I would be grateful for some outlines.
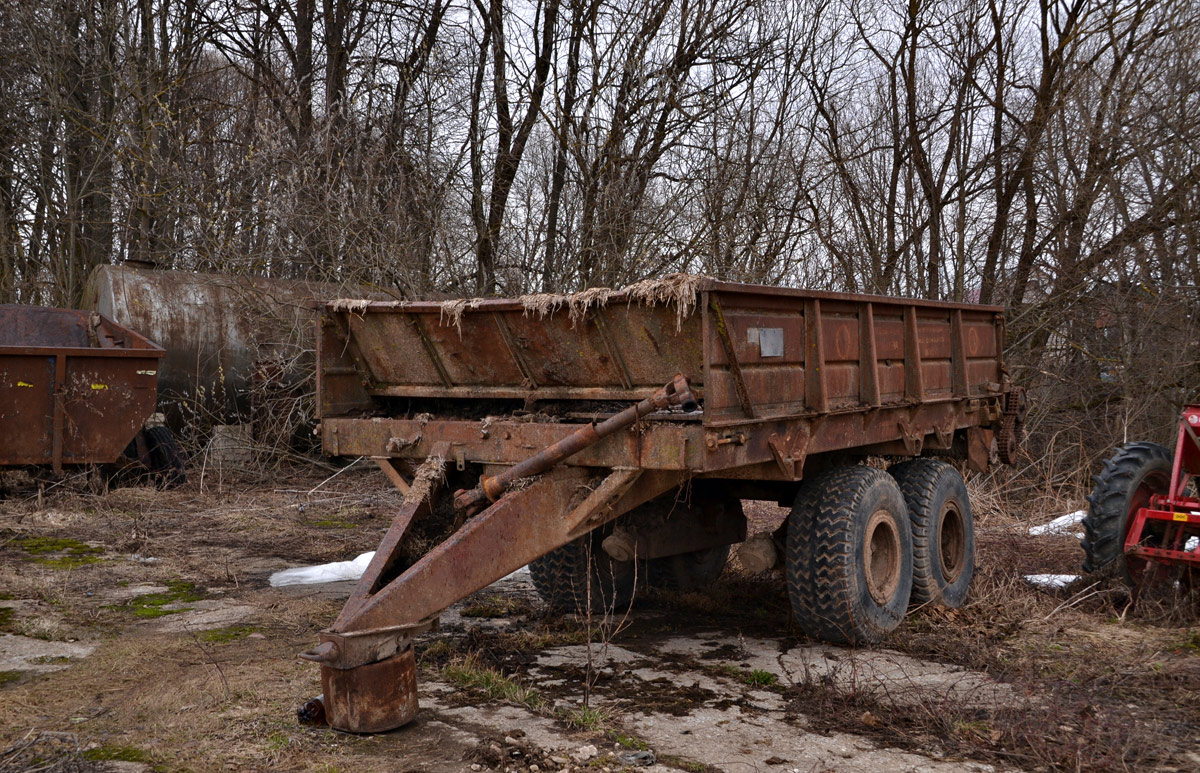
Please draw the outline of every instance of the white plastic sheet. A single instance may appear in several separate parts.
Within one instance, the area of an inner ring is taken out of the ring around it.
[[[361,554],[351,561],[344,561],[306,567],[299,567],[285,570],[272,574],[269,580],[271,587],[305,584],[316,584],[359,579],[365,571],[374,555],[374,551]]]
[[[1081,510],[1060,516],[1047,523],[1028,528],[1028,533],[1033,536],[1056,534],[1073,534],[1083,536],[1074,529],[1086,516],[1088,511]]]

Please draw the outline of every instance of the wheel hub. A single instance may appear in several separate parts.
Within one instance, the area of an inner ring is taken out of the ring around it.
[[[953,583],[959,576],[965,563],[966,534],[963,516],[957,502],[947,501],[938,523],[938,555],[941,573],[947,584]]]
[[[864,540],[864,567],[868,591],[873,600],[884,607],[892,600],[900,583],[902,560],[902,550],[899,532],[891,513],[882,509],[872,514],[867,524]]]

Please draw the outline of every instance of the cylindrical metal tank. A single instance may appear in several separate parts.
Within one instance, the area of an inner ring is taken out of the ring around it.
[[[294,384],[312,377],[315,313],[309,303],[315,299],[326,300],[348,294],[385,300],[388,296],[358,287],[346,291],[333,283],[137,268],[126,266],[100,266],[92,273],[85,291],[84,306],[127,326],[138,330],[167,350],[159,371],[160,404],[177,416],[180,402],[188,406],[183,419],[206,418],[218,423],[246,417],[250,407],[250,388],[256,374],[269,373],[271,378]]]

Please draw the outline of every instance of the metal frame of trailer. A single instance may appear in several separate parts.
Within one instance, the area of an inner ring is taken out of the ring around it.
[[[1003,309],[984,306],[745,285],[677,275],[663,282],[566,296],[439,302],[332,301],[322,308],[318,326],[317,369],[321,440],[326,454],[372,458],[405,495],[404,504],[340,616],[303,657],[321,665],[324,692],[319,706],[332,726],[362,733],[389,729],[408,722],[417,710],[412,642],[452,603],[527,564],[571,568],[562,551],[605,532],[603,560],[664,561],[678,555],[700,555],[746,538],[739,499],[800,500],[802,483],[873,458],[954,457],[978,471],[1017,454],[1026,401],[1003,367]],[[896,578],[912,561],[905,507],[884,504],[870,521],[863,592],[908,602],[909,587]],[[413,555],[410,534],[439,524],[434,547]],[[796,558],[804,544],[796,532],[788,543],[789,578],[804,578]],[[875,476],[854,473],[835,485],[874,486]]]

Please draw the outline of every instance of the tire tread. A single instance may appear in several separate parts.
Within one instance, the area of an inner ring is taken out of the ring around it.
[[[849,644],[876,641],[891,632],[857,616],[854,548],[850,523],[866,495],[881,478],[895,485],[883,470],[857,465],[836,468],[802,485],[789,521],[786,562],[787,584],[797,622],[809,636],[827,641]]]
[[[1087,498],[1089,504],[1088,513],[1083,520],[1084,537],[1081,543],[1085,554],[1083,569],[1085,573],[1098,572],[1122,557],[1128,498],[1135,483],[1153,468],[1171,469],[1172,454],[1165,446],[1147,441],[1135,441],[1120,446],[1111,458],[1105,460],[1101,472],[1092,478],[1096,485]]]

